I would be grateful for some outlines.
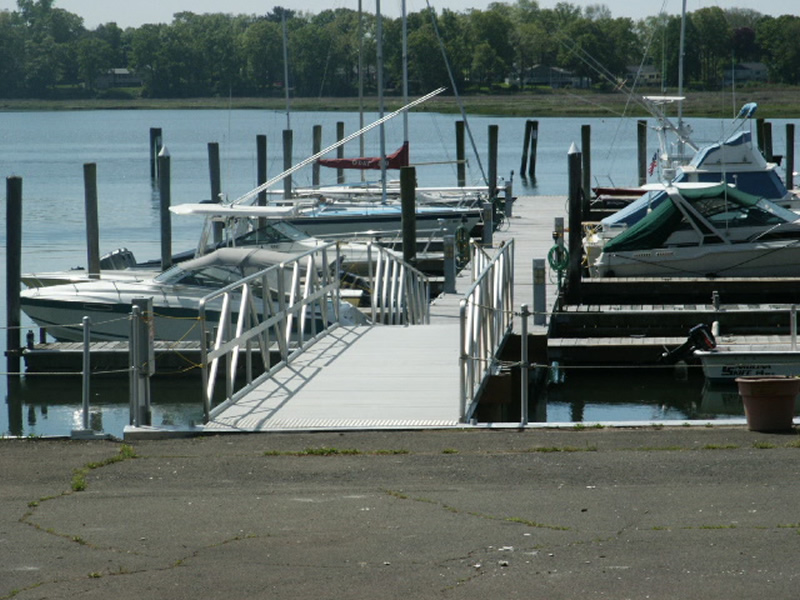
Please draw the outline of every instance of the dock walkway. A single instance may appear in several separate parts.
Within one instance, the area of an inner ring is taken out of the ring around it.
[[[460,417],[459,394],[459,320],[460,300],[471,284],[469,269],[458,276],[455,294],[443,294],[431,304],[431,325],[339,328],[309,348],[302,356],[238,400],[215,413],[205,428],[212,431],[258,431],[360,428],[414,428],[458,426]],[[532,259],[545,258],[552,242],[551,233],[555,216],[564,216],[565,202],[564,197],[522,197],[514,204],[514,214],[493,237],[495,247],[515,239],[514,276],[514,306],[532,305]],[[551,283],[548,290],[548,311],[552,304],[555,285]]]

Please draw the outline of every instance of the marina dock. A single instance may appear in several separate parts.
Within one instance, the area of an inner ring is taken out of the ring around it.
[[[468,267],[456,278],[456,293],[443,293],[431,303],[430,324],[409,326],[381,326],[337,329],[271,378],[216,414],[204,427],[210,431],[256,431],[334,429],[400,429],[462,426],[459,403],[460,303],[464,293],[473,281]],[[552,228],[555,217],[563,217],[564,199],[557,197],[522,197],[514,205],[513,215],[494,233],[493,246],[500,247],[514,239],[514,306],[533,305],[533,258],[545,258],[552,244]],[[556,286],[552,277],[547,286],[548,310],[552,307]],[[540,326],[535,332],[544,337],[546,329]]]

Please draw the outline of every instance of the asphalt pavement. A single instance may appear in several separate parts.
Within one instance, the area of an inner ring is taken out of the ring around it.
[[[797,598],[800,594],[800,437],[796,434],[763,434],[736,427],[570,428],[566,429],[262,434],[131,442],[26,439],[0,441],[0,599],[283,598],[307,599],[512,598],[721,598]]]

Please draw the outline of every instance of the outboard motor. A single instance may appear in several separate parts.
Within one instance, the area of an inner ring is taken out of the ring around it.
[[[670,351],[664,352],[660,359],[660,363],[674,364],[687,358],[696,350],[710,350],[716,347],[716,341],[709,326],[705,324],[698,324],[690,329],[688,339],[680,346]]]

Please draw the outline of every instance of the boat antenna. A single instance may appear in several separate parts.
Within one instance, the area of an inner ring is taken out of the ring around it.
[[[383,63],[383,43],[382,18],[380,0],[376,0],[376,17],[377,21],[376,25],[377,67],[377,77],[379,112],[379,116],[381,123],[379,131],[380,149],[381,181],[381,189],[382,201],[385,205],[387,198],[387,173],[385,137],[385,129],[383,123],[384,111],[385,113],[384,100]]]
[[[678,89],[678,129],[679,133],[678,140],[679,157],[682,162],[684,158],[684,148],[683,99],[684,73],[685,33],[686,11],[686,0],[682,0],[682,4],[681,23],[679,40]]]
[[[426,0],[426,4],[429,10],[434,31],[436,35],[451,84],[453,91],[459,106],[462,118],[465,124],[465,128],[475,155],[482,178],[485,184],[488,185],[488,179],[483,168],[471,130],[463,103],[458,93],[458,90],[448,58],[444,44],[437,25],[435,12],[432,8],[429,0]]]
[[[281,15],[283,42],[284,82],[286,105],[286,110],[287,130],[291,129],[290,120],[290,96],[289,89],[288,66],[288,39],[286,19],[286,10],[283,8]]]
[[[364,128],[364,108],[363,85],[363,23],[362,0],[358,0],[358,35],[359,39],[358,54],[358,86],[359,108],[359,128]],[[363,136],[359,138],[360,156],[365,156],[365,142]],[[364,182],[365,176],[364,171],[361,169],[361,181]]]

